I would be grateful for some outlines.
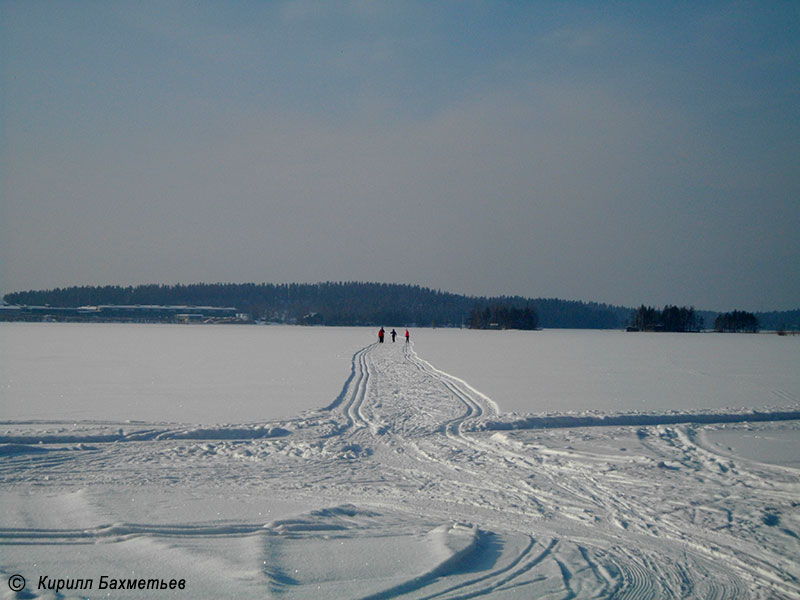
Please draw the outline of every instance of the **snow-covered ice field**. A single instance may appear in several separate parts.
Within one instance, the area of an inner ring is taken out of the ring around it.
[[[350,371],[352,354],[369,341],[367,331],[357,328],[321,329],[311,330],[299,327],[189,327],[178,325],[122,324],[0,323],[0,373],[3,396],[3,419],[90,419],[172,421],[197,423],[248,422],[292,416],[299,412],[328,405]]]
[[[2,324],[0,328],[0,384],[3,422],[0,431],[0,588],[6,597],[240,598],[795,598],[800,597],[800,338],[769,335],[681,335],[575,331],[491,332],[412,330],[412,344],[375,344],[372,329],[209,326]],[[184,590],[99,590],[101,576],[126,582],[185,580]],[[28,588],[15,595],[5,582],[12,573],[24,575]],[[39,584],[76,587],[81,578],[90,590],[39,590]]]
[[[622,331],[582,330],[504,331],[437,330],[419,330],[416,336],[427,360],[444,370],[467,380],[498,403],[503,411],[529,412],[598,410],[603,411],[646,411],[769,407],[796,405],[800,400],[800,344],[796,338],[766,334],[737,336],[710,334],[642,333],[636,335]]]

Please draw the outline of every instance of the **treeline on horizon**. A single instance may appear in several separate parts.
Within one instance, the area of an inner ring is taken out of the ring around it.
[[[535,316],[535,327],[544,328],[615,329],[634,324],[636,309],[599,303],[551,298],[526,298],[518,296],[477,297],[451,293],[415,285],[360,282],[325,282],[312,284],[302,283],[274,284],[270,283],[152,284],[129,286],[80,286],[8,293],[2,298],[9,304],[36,306],[70,307],[108,305],[180,305],[233,307],[257,320],[285,323],[340,325],[362,325],[469,326],[471,314],[498,306],[510,320],[520,320],[519,311],[529,311],[524,320],[529,324]],[[800,329],[800,310],[755,313],[762,330]],[[712,324],[721,313],[708,311],[694,311],[694,317],[702,324]],[[473,326],[481,326],[473,320]]]
[[[628,326],[629,330],[677,332],[699,332],[711,328],[718,332],[754,332],[764,329],[772,331],[800,331],[800,310],[763,312],[757,313],[736,310],[724,313],[705,311],[697,311],[692,307],[665,306],[662,311],[653,307],[642,305],[632,313]]]
[[[204,284],[152,284],[132,286],[77,286],[48,290],[16,292],[4,295],[4,300],[11,304],[34,306],[70,307],[108,305],[181,305],[233,307],[257,320],[272,322],[332,325],[368,325],[467,326],[471,312],[476,308],[499,307],[508,315],[528,309],[523,321],[532,327],[605,329],[622,327],[631,314],[628,308],[596,303],[546,298],[533,299],[516,296],[478,297],[445,292],[415,285],[359,282],[326,282],[313,284],[229,283]]]

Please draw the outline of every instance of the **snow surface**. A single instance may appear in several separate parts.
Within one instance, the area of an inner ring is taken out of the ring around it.
[[[494,399],[504,411],[527,412],[585,410],[616,411],[648,411],[793,406],[800,402],[800,337],[765,334],[756,335],[645,333],[599,330],[489,331],[430,329],[416,332],[415,337],[429,361],[450,373],[468,378],[470,383]]]
[[[0,324],[0,387],[3,391],[2,416],[7,419],[91,419],[169,421],[212,424],[223,422],[247,422],[291,416],[304,410],[326,406],[349,372],[352,354],[368,340],[364,328],[337,328],[265,327],[226,325],[209,327],[178,325],[120,324],[5,323]]]
[[[690,410],[664,403],[647,405],[648,409],[559,413],[535,404],[536,414],[507,415],[466,380],[444,372],[422,357],[427,338],[442,331],[412,331],[414,344],[372,343],[373,331],[355,330],[363,338],[348,358],[345,372],[327,395],[327,405],[275,418],[245,420],[233,425],[212,425],[205,407],[214,393],[189,406],[205,418],[174,421],[168,401],[163,414],[139,422],[112,417],[114,401],[87,403],[81,411],[102,410],[104,416],[65,420],[69,410],[51,397],[34,401],[30,416],[16,403],[14,417],[5,417],[0,435],[0,493],[1,593],[10,598],[106,598],[97,588],[100,576],[186,579],[186,590],[166,592],[125,590],[109,597],[474,598],[800,598],[800,472],[797,468],[800,414],[790,374],[778,386],[790,399],[770,408],[743,406],[732,410],[697,404]],[[94,590],[52,592],[35,588],[42,575],[52,578],[93,578]],[[297,329],[299,336],[339,353],[349,341],[339,330]],[[216,336],[215,327],[160,328],[169,335]],[[11,573],[24,574],[29,588],[15,596],[4,582]],[[230,328],[232,338],[267,335],[271,328]],[[4,363],[3,388],[19,390],[19,379],[8,378]],[[314,356],[311,343],[299,343],[297,353]],[[89,361],[76,368],[91,383]],[[767,452],[753,440],[772,439]],[[145,399],[145,412],[157,411],[157,404]],[[305,362],[307,375],[323,362]],[[268,412],[268,392],[259,400]],[[35,369],[36,349],[27,351]],[[127,398],[118,410],[129,415]],[[16,351],[5,349],[3,363]],[[122,359],[109,350],[111,363]]]

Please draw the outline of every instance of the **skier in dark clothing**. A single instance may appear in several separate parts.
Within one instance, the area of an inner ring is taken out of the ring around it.
[[[390,332],[392,339],[392,341],[394,344],[397,333],[394,329]]]
[[[384,341],[384,336],[385,332],[382,326],[380,330],[379,329],[378,335],[379,343],[383,343]]]

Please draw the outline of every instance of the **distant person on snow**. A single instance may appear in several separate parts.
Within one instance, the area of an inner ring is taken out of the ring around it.
[[[384,336],[385,332],[383,328],[382,326],[378,333],[378,337],[379,343],[383,343],[384,341]]]
[[[409,343],[410,339],[410,335],[408,329],[406,329],[405,334],[406,343]]]
[[[392,339],[392,341],[394,344],[397,333],[394,329],[390,332]]]

